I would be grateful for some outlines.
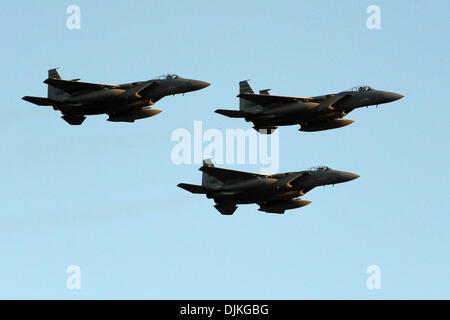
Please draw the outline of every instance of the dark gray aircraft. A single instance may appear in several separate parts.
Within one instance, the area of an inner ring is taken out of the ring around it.
[[[360,176],[353,173],[341,171],[337,171],[327,167],[317,167],[306,171],[282,173],[271,175],[266,175],[237,171],[215,167],[211,160],[203,160],[203,165],[199,170],[203,172],[202,182],[202,186],[183,183],[178,184],[179,187],[196,194],[205,194],[208,199],[212,198],[216,203],[215,207],[222,215],[232,215],[237,208],[236,204],[245,204],[256,203],[260,206],[259,211],[282,214],[287,210],[303,207],[311,203],[310,201],[302,200],[298,198],[318,186],[331,185],[356,179]]]
[[[391,102],[399,99],[404,96],[396,93],[376,90],[367,86],[356,87],[339,93],[305,98],[299,97],[277,96],[268,94],[270,89],[262,90],[256,95],[246,80],[239,83],[240,91],[239,97],[240,105],[239,111],[219,109],[214,112],[233,118],[243,118],[248,122],[253,122],[255,130],[265,129],[261,133],[272,133],[279,126],[293,125],[300,124],[300,131],[318,131],[339,128],[353,123],[353,120],[342,120],[345,116],[356,108],[372,105],[376,105]]]
[[[72,125],[81,125],[86,115],[109,114],[108,121],[119,122],[132,122],[136,120],[153,116],[161,112],[161,110],[151,109],[152,105],[165,96],[199,90],[211,85],[205,81],[186,79],[176,75],[166,75],[155,79],[144,81],[115,85],[81,82],[77,79],[71,80],[62,80],[56,69],[52,69],[48,71],[49,78],[44,81],[48,86],[48,98],[26,96],[22,99],[40,106],[53,106],[53,110],[60,110],[63,114],[62,118]]]

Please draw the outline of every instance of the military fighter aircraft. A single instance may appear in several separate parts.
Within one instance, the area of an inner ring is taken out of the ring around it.
[[[300,97],[276,96],[268,94],[270,89],[262,90],[256,95],[246,80],[239,83],[240,91],[239,97],[240,105],[239,110],[229,110],[219,109],[214,112],[233,118],[243,118],[248,122],[253,122],[254,126],[253,128],[261,133],[266,133],[270,134],[279,126],[293,125],[300,124],[300,131],[318,131],[339,128],[350,124],[354,122],[353,120],[343,120],[342,118],[355,109],[360,107],[391,102],[399,99],[404,96],[396,93],[376,90],[367,86],[356,87],[336,94],[331,94],[313,97]]]
[[[161,110],[151,109],[151,106],[163,97],[203,89],[211,84],[203,81],[182,78],[173,74],[162,76],[156,79],[116,85],[81,82],[77,79],[71,80],[62,80],[56,69],[52,69],[48,71],[49,78],[44,81],[48,86],[48,98],[27,96],[21,98],[27,101],[40,106],[53,106],[53,110],[60,110],[63,114],[62,118],[71,125],[81,125],[86,115],[109,114],[108,121],[119,122],[132,122],[136,120],[153,116],[161,112]]]
[[[223,215],[232,215],[237,208],[236,204],[245,204],[256,203],[260,206],[259,211],[282,214],[287,210],[302,207],[311,203],[310,201],[302,200],[299,198],[317,186],[330,185],[349,181],[358,178],[359,175],[348,172],[334,170],[325,166],[313,168],[306,171],[282,173],[271,175],[264,175],[246,172],[237,171],[215,167],[211,159],[203,160],[203,165],[199,170],[203,172],[202,185],[196,185],[181,183],[177,186],[195,194],[205,194],[208,199],[213,198],[216,204],[214,207]]]

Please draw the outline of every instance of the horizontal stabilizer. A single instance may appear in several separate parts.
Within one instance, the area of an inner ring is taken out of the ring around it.
[[[206,194],[209,189],[202,186],[190,184],[183,183],[179,183],[177,186],[185,190],[195,194]]]
[[[52,106],[58,104],[58,101],[46,98],[40,97],[24,96],[22,99],[31,103],[41,106]]]
[[[232,118],[244,118],[248,113],[242,111],[234,110],[217,109],[215,112],[222,115]]]

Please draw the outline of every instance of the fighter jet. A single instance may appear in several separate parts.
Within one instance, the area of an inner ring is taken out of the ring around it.
[[[317,167],[304,171],[283,173],[271,175],[264,175],[253,173],[238,171],[215,167],[211,159],[203,160],[203,165],[199,170],[203,172],[202,181],[202,185],[197,185],[181,183],[177,186],[195,194],[205,194],[207,198],[214,199],[216,205],[214,206],[222,215],[232,215],[237,208],[237,204],[247,204],[256,203],[260,206],[258,210],[265,212],[283,214],[286,210],[298,208],[305,206],[312,202],[298,198],[318,186],[332,185],[353,180],[360,176],[353,173],[342,171],[337,171],[325,166]]]
[[[48,98],[27,96],[21,99],[40,106],[53,106],[53,110],[60,110],[65,121],[72,125],[81,125],[85,119],[86,115],[109,114],[108,121],[119,122],[132,122],[136,120],[153,116],[161,112],[161,110],[152,109],[151,106],[163,97],[203,89],[211,84],[203,81],[188,79],[172,74],[162,76],[156,79],[116,85],[81,82],[77,79],[69,80],[62,80],[56,69],[49,69],[48,78],[44,81],[48,86]]]
[[[259,91],[256,95],[246,80],[239,83],[240,90],[239,99],[239,111],[219,109],[214,112],[233,118],[243,118],[248,122],[253,122],[253,128],[261,133],[271,134],[279,126],[295,125],[300,124],[300,131],[319,131],[333,129],[349,125],[355,121],[352,120],[341,119],[355,109],[363,106],[376,105],[395,101],[404,97],[400,94],[391,92],[376,90],[367,86],[360,86],[338,93],[312,97],[294,97],[269,95],[269,89]]]

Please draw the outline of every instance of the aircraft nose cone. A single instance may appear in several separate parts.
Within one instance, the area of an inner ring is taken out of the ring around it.
[[[360,175],[352,173],[348,173],[348,180],[349,178],[348,182],[349,181],[356,179],[360,177]]]
[[[204,81],[200,81],[200,85],[202,88],[206,88],[206,87],[210,86],[210,83]]]
[[[390,102],[398,100],[404,97],[403,95],[397,93],[391,92],[387,92],[385,96],[386,96],[387,100]]]
[[[196,80],[191,80],[191,85],[193,90],[199,90],[207,87],[210,86],[210,83],[204,81]]]
[[[354,173],[342,171],[340,174],[340,179],[344,182],[350,181],[356,179],[360,177],[359,175]]]

